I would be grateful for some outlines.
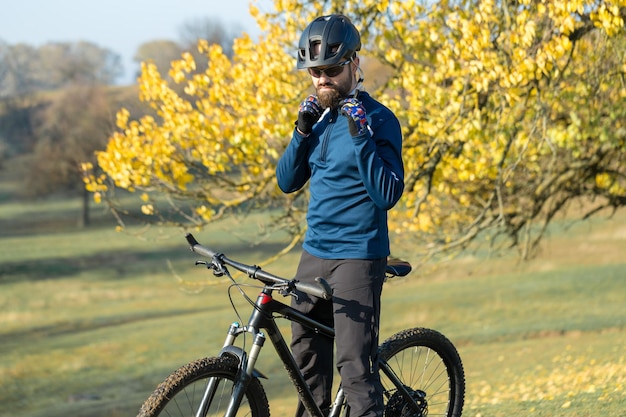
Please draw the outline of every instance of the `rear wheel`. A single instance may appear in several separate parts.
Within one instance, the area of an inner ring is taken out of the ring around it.
[[[160,384],[142,406],[137,417],[167,416],[172,417],[177,416],[184,417],[195,416],[204,396],[209,382],[215,378],[216,388],[212,396],[207,403],[205,417],[223,416],[228,405],[238,370],[238,360],[224,355],[224,357],[204,358],[183,366],[174,372]],[[250,382],[236,416],[269,417],[269,407],[266,395],[260,382],[255,377]]]
[[[418,417],[433,416],[460,417],[463,408],[465,389],[464,371],[460,357],[454,345],[442,334],[433,330],[421,328],[415,328],[402,331],[388,338],[379,348],[379,357],[390,369],[393,376],[397,377],[417,407],[411,407],[407,400],[381,365],[381,381],[384,389],[385,417]]]

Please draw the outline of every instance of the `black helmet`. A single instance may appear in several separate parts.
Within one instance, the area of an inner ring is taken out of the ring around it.
[[[300,69],[320,66],[335,65],[352,58],[361,47],[360,34],[356,28],[346,16],[334,14],[326,16],[319,17],[314,20],[306,27],[301,36],[299,44],[297,63],[297,68]]]

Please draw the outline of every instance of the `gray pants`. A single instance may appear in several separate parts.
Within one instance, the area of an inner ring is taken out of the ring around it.
[[[376,365],[380,314],[380,301],[386,263],[386,259],[366,260],[355,259],[333,260],[318,259],[304,251],[295,277],[304,282],[313,282],[314,278],[320,276],[325,278],[333,289],[333,300],[329,301],[302,294],[292,300],[292,306],[325,324],[335,327],[336,363],[351,412],[351,417],[379,417],[383,415],[382,389]],[[333,340],[305,328],[297,323],[293,323],[291,349],[318,405],[326,413],[331,406],[333,370]],[[298,417],[308,415],[301,402],[296,413]]]

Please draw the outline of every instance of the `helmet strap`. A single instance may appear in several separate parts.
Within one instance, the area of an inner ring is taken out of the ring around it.
[[[356,54],[351,58],[352,63],[353,63],[357,65],[357,69],[358,75],[357,84],[355,88],[356,91],[363,90],[362,85],[362,84],[364,80],[364,73],[360,66],[361,65],[359,65],[355,63],[354,58]]]

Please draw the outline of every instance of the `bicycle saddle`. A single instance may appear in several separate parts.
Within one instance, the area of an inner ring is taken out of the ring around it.
[[[409,262],[400,259],[394,258],[389,258],[387,264],[386,273],[393,276],[405,276],[413,269]]]

